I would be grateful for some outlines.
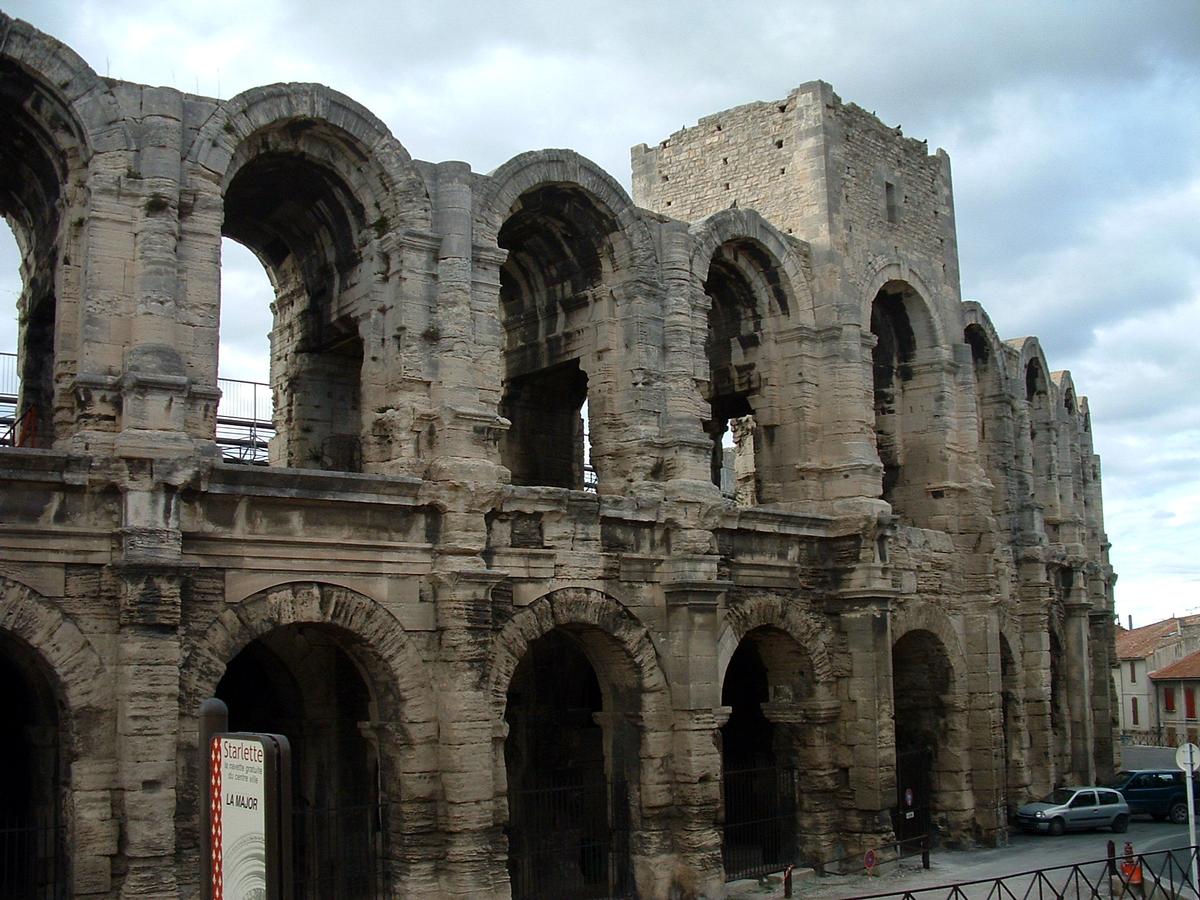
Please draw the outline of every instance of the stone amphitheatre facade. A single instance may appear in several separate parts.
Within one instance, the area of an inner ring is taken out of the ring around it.
[[[941,842],[1002,841],[1007,813],[1031,794],[1112,769],[1112,584],[1087,404],[1066,372],[1052,372],[1036,339],[1001,340],[980,305],[961,301],[949,161],[813,82],[776,101],[727,110],[633,153],[633,197],[589,161],[566,149],[524,153],[485,176],[463,163],[415,161],[371,112],[322,85],[271,85],[222,101],[99,77],[67,47],[18,21],[0,16],[0,205],[21,246],[19,445],[0,450],[0,670],[6,675],[3,816],[36,837],[5,877],[83,897],[193,897],[199,895],[197,705],[208,696],[227,700],[233,729],[284,732],[296,748],[297,875],[309,897],[719,896],[733,874],[857,855],[927,821]],[[275,431],[266,467],[225,462],[216,443],[221,237],[241,241],[263,261],[276,291],[270,357]]]

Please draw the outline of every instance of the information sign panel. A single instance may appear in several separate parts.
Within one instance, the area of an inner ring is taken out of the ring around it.
[[[287,821],[290,809],[285,785],[289,774],[287,740],[281,736],[251,733],[222,734],[211,736],[209,747],[209,780],[208,815],[210,891],[211,900],[273,900],[282,896],[289,867],[290,833]]]
[[[222,735],[213,738],[211,746],[211,838],[213,899],[238,898],[256,900],[267,897],[267,799],[266,750],[262,741],[256,737]]]

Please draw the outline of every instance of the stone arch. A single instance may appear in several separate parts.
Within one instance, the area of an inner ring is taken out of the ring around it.
[[[752,594],[728,605],[717,648],[717,668],[720,703],[718,714],[724,832],[722,846],[726,878],[741,877],[757,865],[795,858],[811,864],[834,856],[838,802],[831,784],[813,782],[797,796],[791,784],[794,773],[832,770],[841,708],[836,696],[836,675],[829,652],[831,636],[827,627],[801,604],[777,594]]]
[[[555,590],[539,598],[517,612],[494,637],[488,661],[488,688],[494,712],[503,715],[508,685],[523,655],[534,640],[561,626],[580,626],[606,635],[610,642],[608,649],[594,661],[598,669],[607,663],[622,681],[621,687],[639,691],[643,699],[643,717],[649,717],[658,727],[670,721],[669,693],[656,648],[648,630],[621,604],[611,596],[591,588],[569,587]]]
[[[651,860],[670,847],[673,789],[670,741],[664,739],[671,731],[672,716],[669,691],[654,643],[646,627],[613,597],[591,588],[571,587],[551,591],[520,610],[494,635],[489,653],[485,685],[492,701],[495,825],[510,825],[509,783],[506,758],[508,690],[523,658],[538,644],[556,635],[569,636],[592,665],[602,697],[606,777],[623,780],[629,792],[626,800],[614,790],[610,816],[627,817],[631,873],[640,892],[652,897],[661,894],[663,873],[656,870]],[[629,746],[636,735],[636,750]]]
[[[893,612],[891,638],[893,645],[901,638],[910,632],[918,630],[928,631],[940,641],[945,649],[955,675],[955,682],[957,689],[965,690],[965,680],[967,669],[966,658],[959,633],[952,620],[946,613],[927,602],[904,603]]]
[[[954,396],[957,389],[950,370],[951,346],[928,293],[910,271],[893,263],[881,267],[870,282],[871,290],[866,296],[862,324],[869,354],[871,397],[873,406],[873,436],[881,474],[879,495],[902,520],[926,528],[939,514],[935,488],[955,481],[947,448],[954,443],[954,417],[937,414],[945,396]]]
[[[382,785],[399,788],[399,799],[389,798],[393,813],[385,817],[390,850],[383,864],[387,884],[435,885],[439,848],[437,808],[441,792],[439,783],[428,774],[438,771],[436,702],[424,662],[399,622],[377,602],[356,591],[319,582],[307,581],[284,584],[257,592],[237,605],[224,608],[203,627],[203,637],[192,646],[180,665],[180,797],[177,807],[177,826],[182,834],[189,834],[195,820],[195,743],[198,703],[214,694],[228,664],[247,646],[281,627],[311,625],[325,629],[359,671],[372,697],[371,739],[378,747]],[[185,853],[195,853],[195,845],[181,840]],[[408,846],[422,848],[419,853],[406,851]]]
[[[740,641],[753,630],[764,627],[776,628],[786,633],[810,656],[815,684],[823,690],[830,690],[836,679],[833,663],[828,650],[832,638],[823,623],[800,605],[776,595],[757,594],[729,605],[725,612],[725,622],[718,639],[717,653],[718,657],[717,666],[718,683],[722,683],[730,661]]]
[[[431,227],[432,211],[428,188],[413,166],[411,156],[382,121],[356,101],[322,84],[276,84],[248,90],[220,104],[200,128],[184,158],[225,188],[250,157],[245,148],[256,134],[289,129],[292,133],[288,150],[309,152],[351,181],[354,170],[365,171],[360,200],[368,207],[369,222],[377,221],[370,213],[389,217],[387,227],[400,225],[425,230]],[[323,150],[304,136],[315,127],[322,131]]]
[[[134,149],[134,142],[126,127],[118,125],[122,119],[118,103],[108,83],[99,77],[86,61],[66,45],[29,24],[0,12],[0,59],[14,62],[46,84],[55,86],[55,91],[72,107],[76,123],[89,123],[104,129],[103,135],[88,132],[80,125],[81,134],[86,132],[87,160],[93,144],[105,144],[104,149]]]
[[[0,212],[12,228],[21,256],[22,292],[18,300],[18,354],[20,423],[14,444],[42,448],[60,445],[67,437],[76,412],[72,386],[86,348],[77,345],[79,307],[83,300],[87,268],[83,251],[90,200],[87,178],[96,150],[119,153],[133,149],[133,143],[110,89],[72,50],[28,25],[0,14],[0,78],[6,87],[0,99],[0,117],[7,123],[0,144]]]
[[[1009,367],[1007,345],[999,336],[986,310],[977,301],[963,301],[963,313],[964,339],[969,331],[979,336],[986,348],[987,354],[986,366],[995,373],[998,389],[1007,395],[1011,392],[1012,374]],[[968,343],[971,347],[975,358],[975,348],[968,339]]]
[[[91,778],[87,784],[77,782],[75,775],[80,763],[86,763],[89,771],[100,771],[107,764],[116,772],[115,751],[110,725],[112,687],[106,666],[74,621],[50,601],[20,582],[0,576],[0,637],[14,641],[46,683],[58,727],[56,771],[52,777],[52,787],[59,792],[60,813],[66,826],[62,864],[66,868],[67,886],[74,884],[73,872],[108,873],[116,835],[116,823],[93,823],[89,828],[78,829],[75,823],[86,817],[79,809],[107,806],[111,801],[109,793],[115,785]]]
[[[951,845],[966,839],[974,827],[976,812],[971,791],[972,744],[969,726],[968,668],[960,634],[948,615],[927,602],[905,603],[893,613],[891,641],[892,703],[895,726],[898,788],[928,797],[928,827],[935,829]],[[908,831],[910,820],[896,820],[897,832],[906,838],[915,836]],[[930,694],[922,705],[920,693]]]
[[[865,289],[859,296],[860,321],[865,332],[870,328],[872,306],[880,292],[892,285],[905,290],[905,310],[913,327],[918,349],[923,349],[927,352],[936,348],[947,348],[951,342],[946,335],[945,325],[936,311],[932,299],[935,295],[919,274],[902,261],[877,261],[870,274],[863,282]]]
[[[394,351],[386,345],[387,319],[402,320],[394,271],[405,257],[405,232],[428,233],[432,227],[431,198],[407,151],[371,113],[345,96],[320,85],[273,85],[250,90],[218,106],[204,123],[187,151],[188,174],[204,216],[191,215],[181,226],[194,254],[219,266],[222,236],[240,242],[260,260],[275,289],[270,360],[275,433],[266,454],[273,465],[357,472],[389,458],[396,451],[370,429],[378,406],[372,393],[383,389]],[[219,321],[219,279],[189,288],[189,304],[214,345]],[[191,360],[198,383],[216,386],[215,355]],[[427,241],[418,253],[429,253]]]
[[[96,742],[99,735],[83,727],[81,720],[89,714],[109,708],[110,691],[106,668],[94,648],[72,619],[30,587],[0,575],[0,628],[28,646],[43,660],[68,719],[70,736],[77,758],[107,752],[109,748]]]
[[[515,484],[580,489],[594,485],[601,494],[632,482],[657,480],[656,460],[645,453],[646,442],[661,429],[653,378],[622,379],[619,371],[658,372],[662,367],[662,342],[627,342],[616,335],[647,329],[660,293],[655,246],[646,223],[619,185],[593,163],[569,151],[544,151],[521,155],[498,169],[481,190],[474,220],[477,243],[507,252],[499,266],[501,414],[512,423],[501,439],[500,455]]]
[[[754,211],[725,210],[691,227],[691,279],[701,289],[693,291],[694,348],[702,348],[705,374],[695,373],[701,392],[702,426],[711,443],[710,479],[741,506],[782,502],[796,490],[795,464],[810,455],[809,398],[796,395],[793,385],[804,384],[800,369],[811,378],[818,361],[797,356],[794,345],[784,346],[781,334],[795,335],[814,324],[813,303],[805,269],[795,241],[784,237]]]
[[[479,196],[474,215],[474,227],[477,243],[495,245],[501,228],[519,198],[542,185],[555,184],[574,185],[587,194],[612,215],[631,244],[634,261],[639,264],[653,261],[655,254],[649,230],[630,197],[618,182],[598,165],[575,151],[564,149],[549,149],[522,153],[507,161],[488,175],[487,185]]]
[[[779,271],[785,276],[779,287],[783,298],[776,299],[793,324],[813,326],[814,322],[814,302],[805,264],[796,241],[787,237],[754,210],[729,209],[719,212],[696,223],[688,230],[692,238],[691,262],[692,278],[702,283],[705,279],[714,256],[722,245],[737,241],[745,241],[761,249],[766,255],[766,264]]]

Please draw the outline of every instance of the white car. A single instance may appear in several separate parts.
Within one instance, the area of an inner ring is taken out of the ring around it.
[[[1130,815],[1129,805],[1118,791],[1102,787],[1086,786],[1058,788],[1044,799],[1021,806],[1017,814],[1017,823],[1023,830],[1042,832],[1058,835],[1068,830],[1087,830],[1105,827],[1116,833],[1127,831]]]

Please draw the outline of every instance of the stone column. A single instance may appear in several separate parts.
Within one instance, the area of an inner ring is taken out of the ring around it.
[[[1093,606],[1088,612],[1089,644],[1091,656],[1092,690],[1092,719],[1094,723],[1093,753],[1096,776],[1100,781],[1112,777],[1116,764],[1116,751],[1115,730],[1113,726],[1113,684],[1110,672],[1115,658],[1113,642],[1113,614],[1111,609],[1098,609]]]
[[[491,709],[490,697],[478,674],[486,669],[491,632],[490,591],[501,576],[470,565],[479,561],[460,557],[443,561],[445,570],[432,576],[436,597],[440,652],[434,681],[439,714],[439,764],[444,794],[445,862],[440,883],[443,897],[508,897],[504,855],[494,858],[503,841],[493,813],[493,730],[497,712]]]
[[[842,766],[849,769],[850,803],[844,814],[843,829],[847,836],[847,853],[860,853],[893,830],[889,812],[895,804],[895,741],[890,622],[891,596],[881,584],[876,590],[843,594],[834,611],[849,650],[849,676],[838,685],[838,697],[844,709],[839,756]]]
[[[119,456],[136,457],[190,454],[192,444],[185,431],[189,380],[179,349],[176,329],[179,264],[178,256],[183,104],[182,94],[170,88],[141,88],[140,151],[137,158],[137,198],[141,208],[133,216],[133,274],[135,295],[129,342],[124,356],[120,426],[116,449]]]
[[[796,772],[796,831],[801,863],[815,865],[837,857],[836,847],[839,828],[839,812],[837,802],[839,779],[836,754],[838,744],[837,725],[842,709],[839,700],[830,693],[802,700],[791,701],[773,700],[762,705],[762,713],[775,727],[775,742],[780,761],[794,765]]]
[[[678,859],[674,887],[685,896],[719,896],[723,883],[720,829],[718,825],[722,763],[718,745],[718,722],[713,710],[719,706],[721,693],[717,654],[718,625],[717,606],[729,584],[716,579],[716,558],[705,556],[693,558],[691,567],[676,559],[675,579],[663,586],[666,598],[669,657],[668,668],[675,720],[673,732],[674,794],[679,813],[675,821],[675,849]]]
[[[177,896],[175,809],[179,711],[179,668],[182,657],[178,632],[180,620],[180,571],[172,566],[129,563],[118,572],[121,590],[117,655],[117,714],[118,786],[123,793],[124,825],[122,851],[128,862],[120,893],[121,898]]]
[[[1068,602],[1064,604],[1067,615],[1064,627],[1066,642],[1066,683],[1071,721],[1071,758],[1072,776],[1079,784],[1093,784],[1095,779],[1094,735],[1095,731],[1092,713],[1092,663],[1089,645],[1089,618],[1092,608],[1084,599],[1082,574],[1077,572]]]
[[[1005,757],[1007,749],[1003,744],[1004,729],[1001,699],[1002,687],[999,636],[995,616],[976,615],[968,618],[964,629],[967,670],[967,687],[969,694],[967,712],[967,734],[970,740],[970,767],[976,819],[985,840],[1003,844],[1007,842],[1006,811]]]

